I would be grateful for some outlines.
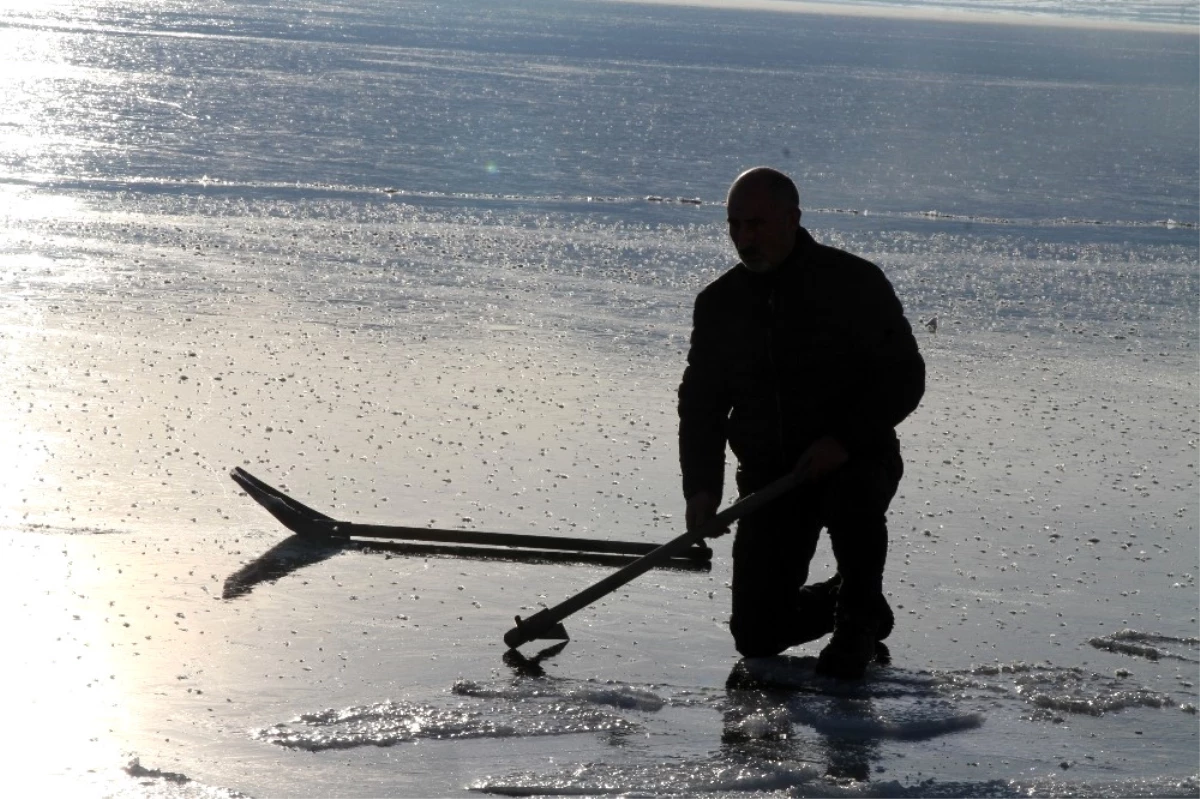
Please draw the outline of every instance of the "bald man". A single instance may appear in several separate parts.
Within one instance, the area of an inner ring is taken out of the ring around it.
[[[925,368],[901,304],[880,268],[852,254],[817,243],[802,225],[798,191],[791,179],[777,170],[758,166],[739,175],[727,194],[728,233],[741,261],[705,288],[696,300],[689,358],[679,390],[679,447],[688,528],[700,527],[716,513],[723,494],[725,444],[738,460],[737,487],[744,496],[793,471],[802,479],[799,487],[739,521],[735,538],[731,630],[737,650],[747,657],[768,656],[833,633],[816,662],[819,673],[846,679],[861,678],[895,623],[882,589],[888,539],[886,512],[904,471],[895,427],[916,408],[924,392]],[[805,585],[821,529],[827,529],[838,572],[823,582]]]

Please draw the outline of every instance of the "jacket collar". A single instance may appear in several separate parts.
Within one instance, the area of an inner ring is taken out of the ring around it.
[[[806,259],[806,255],[817,243],[804,226],[798,226],[795,244],[787,259],[773,272],[789,271],[799,269]]]
[[[783,262],[769,272],[765,273],[756,273],[743,266],[742,270],[751,282],[752,285],[761,286],[765,288],[773,285],[785,275],[793,274],[799,271],[807,258],[807,254],[818,244],[804,226],[798,226],[795,243],[792,251]]]

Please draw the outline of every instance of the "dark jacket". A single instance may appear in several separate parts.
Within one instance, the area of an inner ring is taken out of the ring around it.
[[[857,256],[817,243],[804,228],[799,229],[796,247],[786,261],[768,274],[756,274],[739,264],[711,283],[697,296],[688,362],[679,390],[680,456],[685,498],[703,490],[722,496],[726,441],[739,461],[739,486],[753,491],[792,468],[806,447],[825,434],[833,435],[853,457],[872,453],[900,458],[895,427],[916,408],[924,392],[925,367],[906,317],[889,281],[877,266]]]

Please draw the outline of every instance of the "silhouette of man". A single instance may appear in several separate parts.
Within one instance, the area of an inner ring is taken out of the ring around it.
[[[881,589],[888,541],[886,512],[904,471],[894,428],[916,408],[924,392],[925,368],[907,319],[889,281],[877,266],[852,254],[817,243],[802,226],[798,190],[786,174],[760,166],[738,175],[727,196],[728,230],[741,261],[698,294],[687,366],[679,390],[679,445],[687,525],[694,530],[715,515],[723,493],[725,444],[738,460],[737,486],[744,496],[793,470],[802,480],[798,487],[739,521],[735,539],[731,631],[739,653],[764,657],[833,632],[817,661],[819,673],[857,679],[876,655],[876,643],[890,634],[895,619]],[[827,529],[838,568],[833,579],[804,586],[821,529]]]

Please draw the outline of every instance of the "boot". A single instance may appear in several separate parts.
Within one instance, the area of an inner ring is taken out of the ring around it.
[[[876,615],[856,609],[839,606],[832,638],[820,653],[815,672],[824,676],[850,680],[860,679],[864,676],[867,666],[876,659],[876,647],[881,627]]]
[[[838,595],[842,580],[841,575],[835,572],[834,576],[825,581],[803,586],[799,591],[798,607],[810,623],[798,644],[818,639],[834,631]],[[877,642],[888,638],[894,627],[894,614],[886,598],[881,593],[877,598],[877,606],[875,610],[877,625]]]
[[[836,573],[826,581],[804,585],[799,591],[800,595],[798,605],[813,621],[813,635],[804,639],[807,641],[822,637],[834,631],[838,595],[842,582],[841,573]],[[889,603],[883,595],[879,594],[876,601],[877,642],[886,639],[893,632],[895,617]]]
[[[796,643],[802,643],[823,637],[834,631],[838,591],[842,582],[841,575],[836,573],[826,581],[806,585],[800,588],[797,604],[798,608],[808,622],[808,626],[803,635],[803,640]]]
[[[895,621],[894,614],[886,598],[881,593],[877,599],[876,617],[877,627],[877,634],[876,641],[881,642],[889,636],[893,630]]]

